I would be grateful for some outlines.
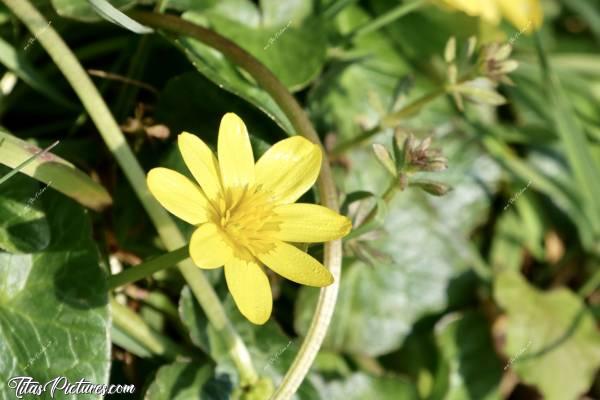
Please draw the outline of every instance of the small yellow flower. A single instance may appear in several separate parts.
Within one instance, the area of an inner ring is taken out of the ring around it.
[[[154,168],[147,175],[147,186],[163,207],[179,218],[197,227],[191,238],[189,252],[194,263],[201,268],[211,269],[223,266],[228,287],[240,312],[254,324],[264,324],[272,312],[272,296],[269,281],[263,269],[264,265],[284,277],[297,283],[319,287],[327,286],[333,282],[332,274],[318,261],[289,242],[298,243],[326,242],[346,236],[351,228],[350,220],[325,207],[313,204],[293,203],[314,184],[320,171],[322,155],[318,146],[299,136],[295,136],[276,143],[255,163],[246,126],[236,114],[228,113],[221,120],[218,139],[218,159],[204,142],[196,136],[185,132],[178,136],[179,149],[186,164],[198,185],[177,172],[164,168]]]
[[[540,0],[441,0],[443,4],[466,13],[473,16],[478,16],[494,24],[498,24],[503,16],[518,29],[523,32],[530,32],[541,27],[543,20],[543,13]]]

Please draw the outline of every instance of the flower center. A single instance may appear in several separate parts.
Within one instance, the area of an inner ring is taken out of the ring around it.
[[[244,249],[252,254],[268,250],[269,244],[269,232],[276,230],[276,223],[272,220],[274,204],[271,200],[271,196],[269,192],[262,190],[260,186],[251,186],[249,187],[235,187],[226,189],[225,193],[218,199],[213,219],[214,223],[222,228],[238,252],[244,253]],[[249,254],[237,254],[245,258]]]

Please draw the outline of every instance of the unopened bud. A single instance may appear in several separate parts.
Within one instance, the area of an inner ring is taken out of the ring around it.
[[[448,167],[448,162],[446,158],[442,157],[435,157],[437,158],[429,159],[427,163],[423,169],[424,171],[433,172],[437,172],[446,170]]]
[[[477,37],[475,36],[470,36],[468,40],[467,49],[467,57],[471,58],[473,54],[474,54],[477,42]]]
[[[460,85],[454,87],[455,91],[468,97],[476,102],[497,106],[506,103],[506,99],[492,88],[493,86],[490,81],[484,78],[481,78],[476,80],[468,81]]]
[[[443,196],[453,189],[445,184],[439,182],[423,180],[410,181],[410,186],[418,187],[428,193],[432,195],[439,196]]]
[[[421,142],[415,149],[416,152],[426,152],[429,148],[430,145],[432,141],[432,139],[430,135],[423,140]]]
[[[512,45],[510,44],[505,44],[501,46],[500,46],[493,55],[494,59],[498,61],[503,61],[507,59],[510,55],[512,51]]]
[[[455,60],[456,56],[456,38],[453,36],[448,40],[445,48],[444,57],[445,61],[449,64],[453,62]]]
[[[519,64],[516,60],[508,60],[501,63],[496,70],[497,73],[502,74],[506,74],[514,71],[518,68]]]
[[[390,154],[386,148],[383,145],[375,143],[372,147],[375,155],[377,159],[392,176],[397,176],[397,172],[395,164]]]

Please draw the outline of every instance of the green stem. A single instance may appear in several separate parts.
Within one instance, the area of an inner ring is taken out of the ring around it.
[[[111,313],[113,320],[113,324],[128,334],[140,344],[152,353],[170,359],[174,359],[185,354],[183,348],[178,345],[167,337],[162,335],[150,328],[140,316],[129,308],[119,303],[111,297]]]
[[[404,16],[424,6],[429,0],[416,0],[401,4],[388,11],[374,19],[359,27],[349,34],[343,41],[348,42],[362,36],[378,30]]]
[[[399,183],[397,178],[393,178],[387,188],[385,192],[383,193],[381,197],[386,204],[390,203],[397,191],[399,187]],[[372,209],[369,213],[365,218],[361,224],[361,226],[369,222],[374,218],[377,213],[377,204],[375,204]]]
[[[306,138],[321,147],[324,155],[325,151],[315,130],[303,109],[276,76],[254,57],[236,44],[215,32],[171,15],[161,15],[145,12],[131,12],[132,17],[145,25],[178,34],[192,37],[221,52],[230,60],[248,72],[257,82],[274,100],[286,115],[295,129]],[[328,267],[334,278],[333,284],[321,290],[315,313],[305,339],[294,361],[272,399],[278,400],[291,398],[303,381],[319,350],[331,321],[337,298],[341,276],[342,251],[341,240],[336,240],[325,244],[324,257],[324,265]],[[330,166],[327,157],[324,156],[318,186],[322,204],[335,211],[339,211],[338,197]]]
[[[406,117],[411,116],[417,113],[426,105],[432,101],[445,94],[447,91],[445,86],[442,86],[424,95],[401,109],[386,116],[382,119],[381,126],[384,128],[394,127],[395,126]]]
[[[346,141],[335,147],[330,153],[334,155],[339,155],[351,148],[365,141],[375,135],[383,129],[380,124],[376,126],[363,132],[349,140]]]
[[[110,276],[108,280],[109,289],[113,290],[119,287],[142,279],[149,276],[162,269],[173,266],[189,257],[189,253],[187,244],[178,249],[162,255],[136,266],[127,269],[117,274]]]
[[[161,239],[168,250],[175,250],[186,244],[185,239],[172,219],[150,193],[146,186],[145,174],[127,143],[109,109],[91,80],[67,45],[40,13],[30,4],[29,0],[1,0],[28,28],[47,52],[73,88],[102,136],[106,144],[116,159],[157,230]],[[201,270],[189,260],[184,260],[177,266],[205,312],[210,322],[214,326],[240,373],[240,380],[245,383],[255,382],[258,378],[248,351],[230,322],[214,289]]]
[[[355,137],[337,146],[332,150],[332,154],[338,155],[351,148],[365,141],[385,129],[397,126],[402,119],[415,114],[421,110],[425,105],[446,93],[446,87],[440,87],[426,94],[399,110],[383,117],[381,123],[367,130]]]

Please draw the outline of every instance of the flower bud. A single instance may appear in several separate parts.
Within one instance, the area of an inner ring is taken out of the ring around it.
[[[377,159],[392,176],[397,176],[397,172],[395,163],[387,149],[383,145],[375,143],[372,147],[375,155]]]
[[[449,186],[440,182],[424,180],[416,180],[410,182],[410,186],[417,187],[430,194],[436,196],[443,196],[453,189]]]

